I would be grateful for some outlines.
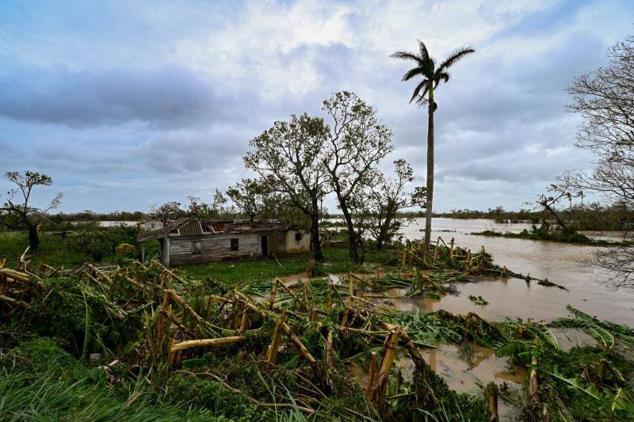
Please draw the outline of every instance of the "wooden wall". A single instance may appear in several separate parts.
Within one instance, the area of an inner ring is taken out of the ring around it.
[[[301,240],[295,240],[295,230],[288,231],[278,231],[266,233],[252,233],[232,234],[228,233],[214,234],[206,234],[198,236],[185,236],[171,237],[166,239],[163,246],[164,252],[162,260],[165,265],[191,264],[248,257],[262,256],[261,243],[262,236],[267,236],[268,251],[269,255],[274,254],[279,256],[288,253],[310,250],[310,236],[308,232],[302,231],[303,235]],[[237,251],[231,251],[231,238],[239,238],[239,247]],[[192,254],[193,242],[200,242],[200,254]]]
[[[170,251],[169,264],[173,265],[193,263],[199,263],[244,257],[254,257],[260,254],[259,234],[228,234],[219,234],[198,236],[172,237],[170,243]],[[192,242],[201,241],[201,254],[192,254]],[[231,251],[231,238],[239,238],[239,247],[237,251]]]

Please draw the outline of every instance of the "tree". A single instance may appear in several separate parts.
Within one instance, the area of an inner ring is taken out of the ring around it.
[[[420,75],[423,79],[414,89],[410,102],[414,101],[421,105],[427,102],[428,106],[427,156],[427,167],[426,190],[427,195],[426,206],[426,215],[424,244],[427,249],[430,245],[434,186],[434,113],[438,107],[435,98],[435,92],[441,81],[448,82],[449,78],[448,69],[463,57],[476,51],[470,48],[465,48],[457,50],[437,66],[435,60],[431,58],[424,43],[419,40],[419,55],[405,51],[397,51],[391,56],[399,59],[415,61],[416,66],[405,73],[401,80],[406,81]]]
[[[268,195],[269,197],[269,190],[262,182],[255,179],[246,178],[237,183],[229,188],[226,193],[240,211],[247,216],[251,222],[266,210]]]
[[[376,241],[377,249],[382,250],[385,245],[389,243],[400,228],[400,221],[396,218],[400,210],[415,205],[415,199],[412,195],[408,195],[406,191],[407,185],[414,180],[412,167],[405,160],[399,159],[394,162],[395,166],[395,177],[388,179],[382,176],[379,183],[368,194],[366,203],[368,204],[368,213],[371,217],[368,229]]]
[[[204,216],[209,214],[209,205],[201,201],[199,197],[193,196],[188,196],[187,198],[189,202],[187,209],[187,214],[192,217],[196,218]]]
[[[307,216],[310,221],[311,244],[314,260],[324,262],[319,235],[320,201],[328,191],[327,174],[325,166],[324,145],[328,136],[328,129],[323,120],[303,114],[299,116],[292,115],[290,121],[278,121],[260,135],[250,141],[252,149],[244,158],[245,166],[258,173],[269,190],[283,195]]]
[[[216,188],[214,193],[212,202],[209,208],[209,212],[212,217],[216,218],[220,218],[225,217],[230,214],[230,210],[226,207],[228,200],[221,191]]]
[[[171,201],[163,204],[159,207],[155,208],[151,211],[150,216],[152,219],[157,221],[164,227],[174,221],[183,216],[185,212],[180,208],[181,204],[175,201]]]
[[[58,193],[45,210],[41,211],[31,206],[30,203],[32,191],[36,186],[48,186],[52,185],[53,181],[51,177],[41,173],[30,171],[26,171],[22,173],[15,171],[4,174],[6,179],[18,187],[10,190],[7,194],[7,200],[0,209],[0,223],[9,229],[18,230],[27,230],[30,248],[31,252],[37,250],[39,243],[38,227],[45,213],[54,208],[58,207],[61,201],[62,194]]]
[[[598,158],[596,167],[591,174],[579,173],[569,173],[561,177],[564,182],[584,192],[593,191],[604,195],[609,199],[630,209],[634,206],[634,37],[630,37],[611,48],[609,52],[610,64],[577,78],[569,89],[569,93],[574,97],[570,110],[579,113],[584,119],[584,123],[577,135],[577,146],[592,151]],[[617,287],[623,286],[634,287],[634,247],[628,245],[617,248],[611,248],[598,252],[596,263],[614,273],[613,282]]]
[[[354,263],[361,263],[362,236],[359,230],[361,226],[355,224],[354,215],[354,202],[359,200],[359,194],[367,186],[373,186],[380,176],[378,165],[392,149],[391,142],[391,131],[379,123],[374,109],[353,93],[344,91],[337,93],[323,102],[323,109],[327,114],[331,122],[326,149],[326,156],[324,161],[332,191],[336,194],[348,231],[350,260]]]

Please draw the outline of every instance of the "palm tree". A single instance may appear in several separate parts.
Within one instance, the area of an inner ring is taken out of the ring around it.
[[[447,82],[449,78],[448,69],[465,55],[476,52],[471,48],[459,49],[447,58],[437,67],[434,59],[430,57],[424,43],[419,40],[419,55],[405,51],[396,52],[390,56],[400,59],[414,61],[417,65],[405,73],[402,80],[406,82],[419,74],[423,79],[414,89],[410,102],[414,101],[418,104],[428,103],[427,163],[426,198],[426,215],[424,244],[427,249],[430,245],[434,176],[434,113],[437,108],[435,100],[435,91],[441,81]]]

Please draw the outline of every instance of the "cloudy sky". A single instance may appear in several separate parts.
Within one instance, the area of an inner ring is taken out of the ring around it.
[[[452,68],[452,79],[437,93],[437,209],[505,207],[516,210],[543,190],[563,169],[592,167],[592,157],[573,146],[579,118],[564,109],[570,100],[565,91],[572,78],[605,63],[606,48],[634,32],[634,1],[511,1],[281,1],[35,1],[0,1],[0,171],[31,169],[52,175],[56,186],[41,191],[35,205],[41,205],[57,191],[65,193],[62,211],[97,210],[142,210],[167,200],[183,201],[191,194],[209,201],[214,188],[224,189],[246,174],[241,161],[250,140],[277,120],[305,111],[318,115],[321,101],[340,89],[354,91],[376,107],[381,121],[393,130],[394,153],[391,159],[406,158],[414,165],[419,185],[424,183],[426,110],[407,103],[414,84],[399,81],[407,65],[388,57],[394,50],[415,49],[417,38],[425,41],[434,57],[441,58],[456,48],[471,45],[478,51]],[[0,187],[5,192],[9,186],[3,180]]]

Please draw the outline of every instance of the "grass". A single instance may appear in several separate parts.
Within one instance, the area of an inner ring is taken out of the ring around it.
[[[210,277],[230,287],[241,285],[243,287],[247,284],[305,272],[311,257],[311,253],[300,253],[281,257],[277,261],[273,258],[236,261],[215,262],[182,266],[178,268],[191,277],[200,279]],[[329,248],[324,250],[326,261],[324,265],[324,271],[330,273],[359,272],[367,272],[369,268],[368,264],[388,265],[395,262],[392,254],[388,251],[371,251],[366,254],[366,264],[361,265],[350,263],[347,249],[341,248]]]
[[[121,420],[132,421],[202,421],[227,420],[223,418],[216,418],[210,411],[203,409],[189,409],[157,399],[156,393],[140,383],[115,386],[107,384],[106,371],[99,368],[88,368],[46,338],[41,338],[23,343],[0,360],[0,421],[41,421],[58,420],[91,421]]]
[[[58,233],[40,232],[40,245],[36,252],[29,251],[28,255],[32,265],[37,266],[44,263],[51,266],[57,267],[61,266],[68,267],[76,266],[89,261],[93,262],[97,261],[113,263],[117,259],[113,250],[117,244],[125,242],[134,244],[136,235],[132,229],[100,229],[72,232],[64,238]],[[0,231],[0,259],[6,258],[6,266],[18,267],[19,259],[29,245],[26,232],[10,232]],[[99,252],[102,257],[95,259],[94,252]]]

